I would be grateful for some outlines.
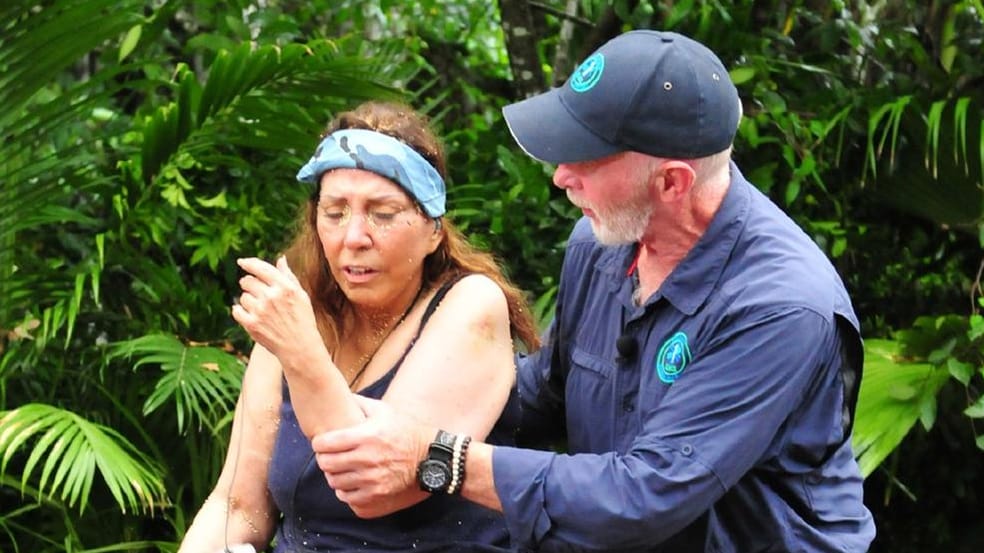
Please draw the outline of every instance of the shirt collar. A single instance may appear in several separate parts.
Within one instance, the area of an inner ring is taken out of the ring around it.
[[[728,190],[720,206],[707,229],[680,264],[672,272],[661,287],[661,293],[679,310],[687,315],[693,315],[705,302],[715,288],[734,249],[747,220],[751,197],[749,184],[732,161],[730,165],[731,181]]]

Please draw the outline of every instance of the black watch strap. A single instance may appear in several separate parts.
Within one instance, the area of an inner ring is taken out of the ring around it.
[[[452,462],[454,447],[456,436],[440,429],[429,446],[427,457],[418,465],[417,476],[418,483],[421,489],[430,493],[447,492],[452,480],[453,467]]]
[[[443,456],[446,452],[448,463],[450,461],[456,436],[443,430],[438,430],[433,442],[430,444],[429,453]]]

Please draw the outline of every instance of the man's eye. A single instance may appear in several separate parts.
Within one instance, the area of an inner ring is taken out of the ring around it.
[[[345,215],[344,211],[330,210],[326,210],[321,213],[326,219],[334,221],[341,220]]]

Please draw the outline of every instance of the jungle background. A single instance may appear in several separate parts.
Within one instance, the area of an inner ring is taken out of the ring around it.
[[[451,215],[475,243],[497,254],[513,279],[528,291],[542,322],[549,318],[564,241],[578,214],[550,184],[551,169],[526,157],[513,143],[500,114],[502,105],[562,83],[580,60],[606,40],[631,27],[674,30],[698,38],[720,54],[738,87],[745,109],[734,156],[746,175],[805,229],[832,259],[851,292],[866,337],[866,363],[854,439],[879,533],[872,552],[984,551],[984,324],[981,286],[984,200],[984,9],[980,0],[777,1],[487,0],[4,0],[0,13],[0,552],[172,551],[215,480],[225,449],[249,340],[228,315],[237,287],[236,256],[273,257],[286,242],[305,191],[292,180],[331,115],[368,98],[400,99],[429,114],[449,150]]]

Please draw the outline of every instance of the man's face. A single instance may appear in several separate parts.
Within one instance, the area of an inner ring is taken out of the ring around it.
[[[554,184],[565,191],[570,201],[589,218],[593,231],[600,242],[607,245],[622,245],[638,242],[646,230],[654,212],[654,206],[647,193],[647,187],[651,174],[654,158],[633,152],[626,152],[591,161],[560,164],[554,174]]]

